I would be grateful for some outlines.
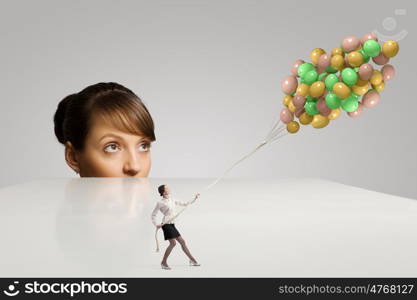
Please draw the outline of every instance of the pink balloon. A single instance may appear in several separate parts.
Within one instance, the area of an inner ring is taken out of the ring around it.
[[[317,71],[319,74],[324,72],[330,65],[331,57],[332,56],[326,53],[327,54],[322,54],[319,58],[317,66]]]
[[[373,107],[378,104],[380,100],[380,96],[378,92],[376,91],[369,91],[363,96],[362,100],[361,104],[362,103],[364,107],[369,108]]]
[[[343,49],[347,52],[350,52],[356,49],[360,46],[360,40],[357,38],[353,36],[349,36],[344,39],[343,40],[341,45]]]
[[[373,73],[373,68],[371,64],[364,64],[360,66],[359,71],[359,75],[360,79],[364,80],[368,80],[372,77]]]
[[[388,64],[387,64],[382,67],[381,71],[383,78],[384,81],[387,81],[392,79],[395,75],[395,69],[392,65]]]
[[[362,36],[361,41],[362,44],[366,42],[368,40],[372,40],[370,39],[377,41],[378,41],[378,39],[375,33],[371,32],[371,33],[366,34]]]
[[[359,103],[359,105],[356,111],[350,112],[348,112],[348,115],[353,118],[355,118],[361,115],[363,111],[363,104],[361,103]]]
[[[344,59],[345,61],[345,67],[349,67],[351,68],[353,67],[349,64],[348,59],[348,55],[345,55]]]
[[[280,115],[280,120],[284,123],[286,124],[292,121],[293,121],[294,117],[293,113],[287,108],[286,107],[282,109]]]
[[[286,94],[292,94],[297,89],[298,83],[297,78],[294,76],[289,76],[285,78],[284,78],[281,84],[282,91]]]
[[[300,107],[302,108],[298,108],[295,113],[295,115],[298,119],[301,115],[301,114],[305,112],[305,111],[304,107]]]
[[[382,52],[381,51],[380,55],[377,56],[372,58],[372,60],[373,60],[375,64],[380,65],[385,65],[387,62],[388,64],[389,58],[384,56]]]
[[[296,94],[293,99],[293,103],[296,108],[304,107],[305,101],[306,103],[306,98],[304,96],[297,94]]]
[[[320,98],[317,102],[317,108],[321,115],[326,116],[327,116],[331,113],[331,109],[328,107],[323,98]]]
[[[299,59],[295,61],[291,69],[292,76],[293,75],[298,77],[298,67],[302,64],[306,62],[303,60]]]

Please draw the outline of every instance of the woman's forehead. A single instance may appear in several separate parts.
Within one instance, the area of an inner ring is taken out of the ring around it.
[[[101,139],[102,137],[109,136],[124,138],[128,139],[131,138],[138,138],[142,139],[144,137],[137,133],[132,133],[125,129],[118,126],[113,122],[109,121],[108,119],[96,114],[96,115],[92,116],[90,128],[89,133],[93,138],[97,139]]]

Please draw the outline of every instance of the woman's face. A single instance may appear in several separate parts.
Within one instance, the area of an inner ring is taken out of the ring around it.
[[[170,194],[170,190],[168,186],[166,185],[164,185],[164,191],[163,195],[164,197],[168,197]]]
[[[79,165],[79,172],[81,177],[147,177],[151,167],[151,155],[150,150],[151,142],[144,137],[120,131],[112,125],[105,122],[102,118],[93,116],[91,122],[91,126],[85,141],[85,147],[83,151],[76,154]]]

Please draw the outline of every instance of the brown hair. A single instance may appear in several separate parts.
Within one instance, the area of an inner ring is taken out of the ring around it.
[[[158,191],[161,196],[163,196],[163,194],[165,191],[165,185],[161,185],[158,187]]]
[[[93,114],[97,114],[120,130],[145,137],[151,141],[155,141],[154,124],[151,115],[142,101],[136,94],[129,89],[115,82],[100,82],[89,86],[77,93],[71,94],[60,101],[54,116],[54,128],[55,134],[59,142],[63,144],[67,141],[71,142],[75,149],[83,151],[85,139],[89,131],[91,118]]]

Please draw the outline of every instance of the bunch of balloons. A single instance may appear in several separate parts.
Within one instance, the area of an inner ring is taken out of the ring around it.
[[[301,125],[311,125],[315,128],[322,128],[328,125],[330,121],[338,118],[342,110],[346,112],[349,117],[355,118],[362,114],[364,108],[370,108],[376,105],[380,100],[379,92],[385,88],[385,83],[393,78],[395,74],[395,68],[388,63],[391,58],[397,55],[399,48],[398,42],[391,40],[380,44],[377,37],[373,32],[365,35],[360,39],[352,36],[345,37],[341,43],[340,47],[334,48],[329,54],[320,48],[313,49],[310,55],[311,63],[300,59],[296,60],[291,69],[292,74],[284,79],[281,84],[282,90],[285,94],[283,101],[284,107],[280,114],[280,120],[286,124],[286,128],[289,133],[297,133]],[[380,70],[370,64],[371,59],[377,65],[382,66]],[[298,123],[294,118],[298,118]]]

